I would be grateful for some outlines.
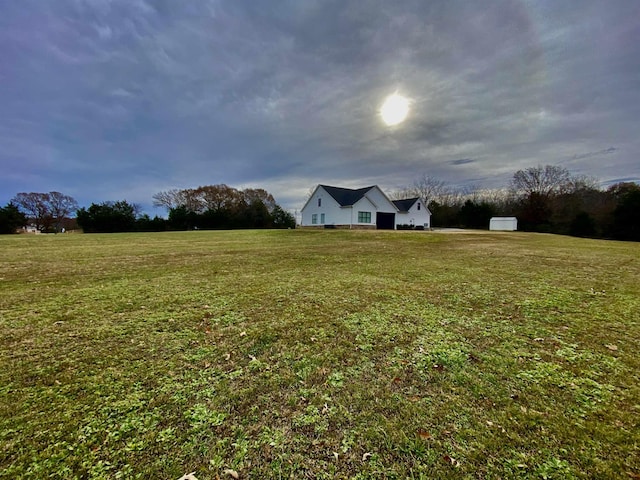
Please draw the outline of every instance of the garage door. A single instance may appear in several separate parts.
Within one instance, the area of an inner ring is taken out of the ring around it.
[[[387,213],[377,212],[376,217],[376,221],[377,229],[389,229],[393,230],[395,225],[395,213]]]

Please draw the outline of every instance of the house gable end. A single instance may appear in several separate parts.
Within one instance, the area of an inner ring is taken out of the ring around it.
[[[362,198],[355,203],[352,207],[356,210],[362,210],[364,209],[368,211],[373,211],[373,212],[377,211],[377,207],[373,201],[366,196],[363,196]]]
[[[342,207],[346,207],[354,205],[357,202],[370,190],[375,187],[367,187],[359,189],[350,189],[338,187],[334,187],[325,185],[319,185]]]
[[[363,198],[370,202],[372,206],[373,206],[376,211],[378,210],[378,206],[376,203],[369,195],[365,194]]]
[[[377,211],[381,212],[392,213],[397,213],[398,211],[397,207],[377,185],[372,187],[370,191],[366,195],[376,206]]]
[[[400,213],[411,213],[419,211],[417,210],[422,210],[429,215],[432,214],[426,204],[419,197],[415,197],[415,198],[395,200],[393,202],[396,206]],[[418,202],[420,208],[418,208]]]
[[[318,185],[313,191],[312,193],[306,201],[301,210],[303,213],[311,201],[315,196],[318,191],[322,186],[320,185]]]
[[[318,185],[313,191],[312,193],[306,201],[304,205],[301,210],[301,213],[305,211],[306,209],[316,207],[311,203],[317,201],[319,194],[324,201],[325,198],[330,200],[331,202],[335,202],[334,205],[341,207],[340,203],[336,201],[334,197],[329,193],[323,185]]]
[[[411,208],[419,199],[419,198],[415,197],[417,198],[406,199],[394,200],[393,202],[396,207],[399,211],[400,212],[408,212]]]

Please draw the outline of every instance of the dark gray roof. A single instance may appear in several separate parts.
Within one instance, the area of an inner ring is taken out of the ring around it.
[[[393,202],[400,212],[408,212],[408,211],[415,202],[419,200],[418,196],[415,198],[408,199],[394,200]]]
[[[340,206],[352,206],[357,202],[370,190],[375,187],[373,186],[357,189],[352,189],[323,185],[319,185],[338,202]]]

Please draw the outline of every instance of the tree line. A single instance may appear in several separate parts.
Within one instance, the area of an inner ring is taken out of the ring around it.
[[[168,212],[168,222],[174,229],[233,229],[256,228],[295,228],[295,218],[276,203],[274,197],[264,189],[249,188],[241,190],[222,184],[197,187],[193,189],[176,189],[160,192],[153,195],[153,202],[154,206],[165,208]]]
[[[272,195],[263,189],[248,189],[240,190],[221,184],[199,187],[195,189],[173,190],[158,193],[153,196],[154,205],[166,208],[168,212],[168,219],[141,214],[139,206],[124,200],[112,202],[93,203],[87,208],[80,208],[73,198],[56,192],[42,193],[19,193],[4,208],[0,208],[0,233],[12,233],[29,224],[39,231],[45,233],[61,232],[73,212],[78,226],[86,233],[100,233],[202,229],[277,228],[295,228],[295,218],[278,205]]]
[[[532,167],[515,172],[508,187],[502,189],[461,191],[450,187],[444,182],[428,175],[423,176],[410,186],[402,188],[395,193],[396,197],[418,196],[424,199],[432,213],[431,224],[437,227],[454,227],[487,229],[492,216],[514,216],[518,218],[518,230],[560,234],[584,237],[640,241],[640,184],[629,182],[617,183],[606,189],[601,189],[596,178],[571,174],[566,168],[550,165]]]
[[[426,174],[412,185],[400,189],[394,196],[398,198],[421,197],[432,212],[432,225],[436,227],[454,227],[487,229],[491,216],[516,216],[520,230],[553,233],[585,237],[640,241],[640,184],[629,182],[617,183],[603,190],[595,178],[571,174],[567,169],[557,166],[548,165],[529,168],[515,172],[507,188],[489,190],[471,189],[464,191],[450,187],[444,182]],[[167,209],[168,219],[141,214],[137,205],[124,201],[93,203],[87,208],[79,208],[75,199],[57,192],[41,193],[18,193],[4,208],[0,208],[0,233],[12,233],[29,223],[42,232],[57,232],[67,224],[73,212],[78,225],[86,232],[110,232],[254,228],[295,228],[295,218],[280,207],[270,193],[263,189],[238,189],[222,184],[186,189],[176,189],[159,192],[153,195],[153,205]]]

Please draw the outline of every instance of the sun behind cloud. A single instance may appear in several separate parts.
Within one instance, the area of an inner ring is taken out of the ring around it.
[[[397,93],[393,93],[386,98],[380,109],[380,114],[384,123],[388,126],[393,126],[402,123],[406,118],[409,112],[409,100],[405,97]]]

